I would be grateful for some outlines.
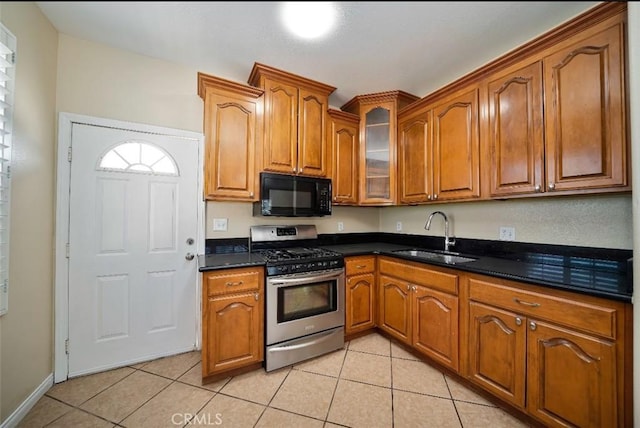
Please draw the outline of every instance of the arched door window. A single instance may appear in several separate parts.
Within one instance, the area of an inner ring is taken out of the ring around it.
[[[159,175],[179,176],[179,172],[176,164],[172,157],[161,148],[152,143],[135,141],[126,141],[115,146],[108,150],[100,157],[97,170],[115,171]]]

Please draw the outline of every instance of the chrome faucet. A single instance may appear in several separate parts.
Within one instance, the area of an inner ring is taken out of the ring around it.
[[[449,252],[449,247],[455,245],[455,238],[450,238],[448,229],[449,225],[448,218],[443,212],[439,211],[434,211],[436,212],[431,213],[424,227],[425,230],[430,230],[431,222],[435,214],[439,214],[443,216],[445,224],[444,233],[445,237],[444,244],[444,248],[445,252]]]

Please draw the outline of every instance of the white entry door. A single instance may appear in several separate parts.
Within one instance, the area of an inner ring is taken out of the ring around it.
[[[68,377],[90,373],[194,349],[196,342],[197,316],[196,304],[197,273],[196,246],[198,214],[198,142],[191,139],[91,125],[73,123],[71,140],[72,154],[69,203],[69,314]]]

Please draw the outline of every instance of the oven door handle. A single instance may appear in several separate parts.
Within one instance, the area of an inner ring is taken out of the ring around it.
[[[319,275],[311,276],[306,274],[295,277],[287,278],[273,278],[267,279],[268,283],[277,286],[281,285],[294,284],[306,284],[314,282],[337,279],[341,277],[344,273],[343,269]]]
[[[298,349],[304,348],[318,344],[323,342],[331,338],[337,331],[330,331],[325,334],[321,337],[318,338],[311,341],[293,345],[287,345],[270,348],[267,352],[279,352],[290,351]]]

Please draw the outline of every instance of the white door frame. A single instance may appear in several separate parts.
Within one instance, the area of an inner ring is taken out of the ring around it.
[[[66,342],[68,338],[69,326],[68,312],[69,260],[67,256],[67,246],[69,234],[70,170],[69,156],[72,139],[72,127],[74,123],[165,135],[197,141],[198,147],[198,195],[203,195],[203,157],[204,135],[195,132],[142,124],[61,112],[59,114],[56,185],[55,234],[54,325],[54,383],[66,381],[68,377],[68,360],[66,352]],[[196,248],[197,254],[204,254],[205,220],[205,203],[203,199],[199,199],[196,242]],[[196,307],[195,321],[196,325],[196,348],[200,350],[201,320],[200,314],[201,308],[199,303]],[[197,274],[196,297],[196,302],[200,302],[201,277]]]

